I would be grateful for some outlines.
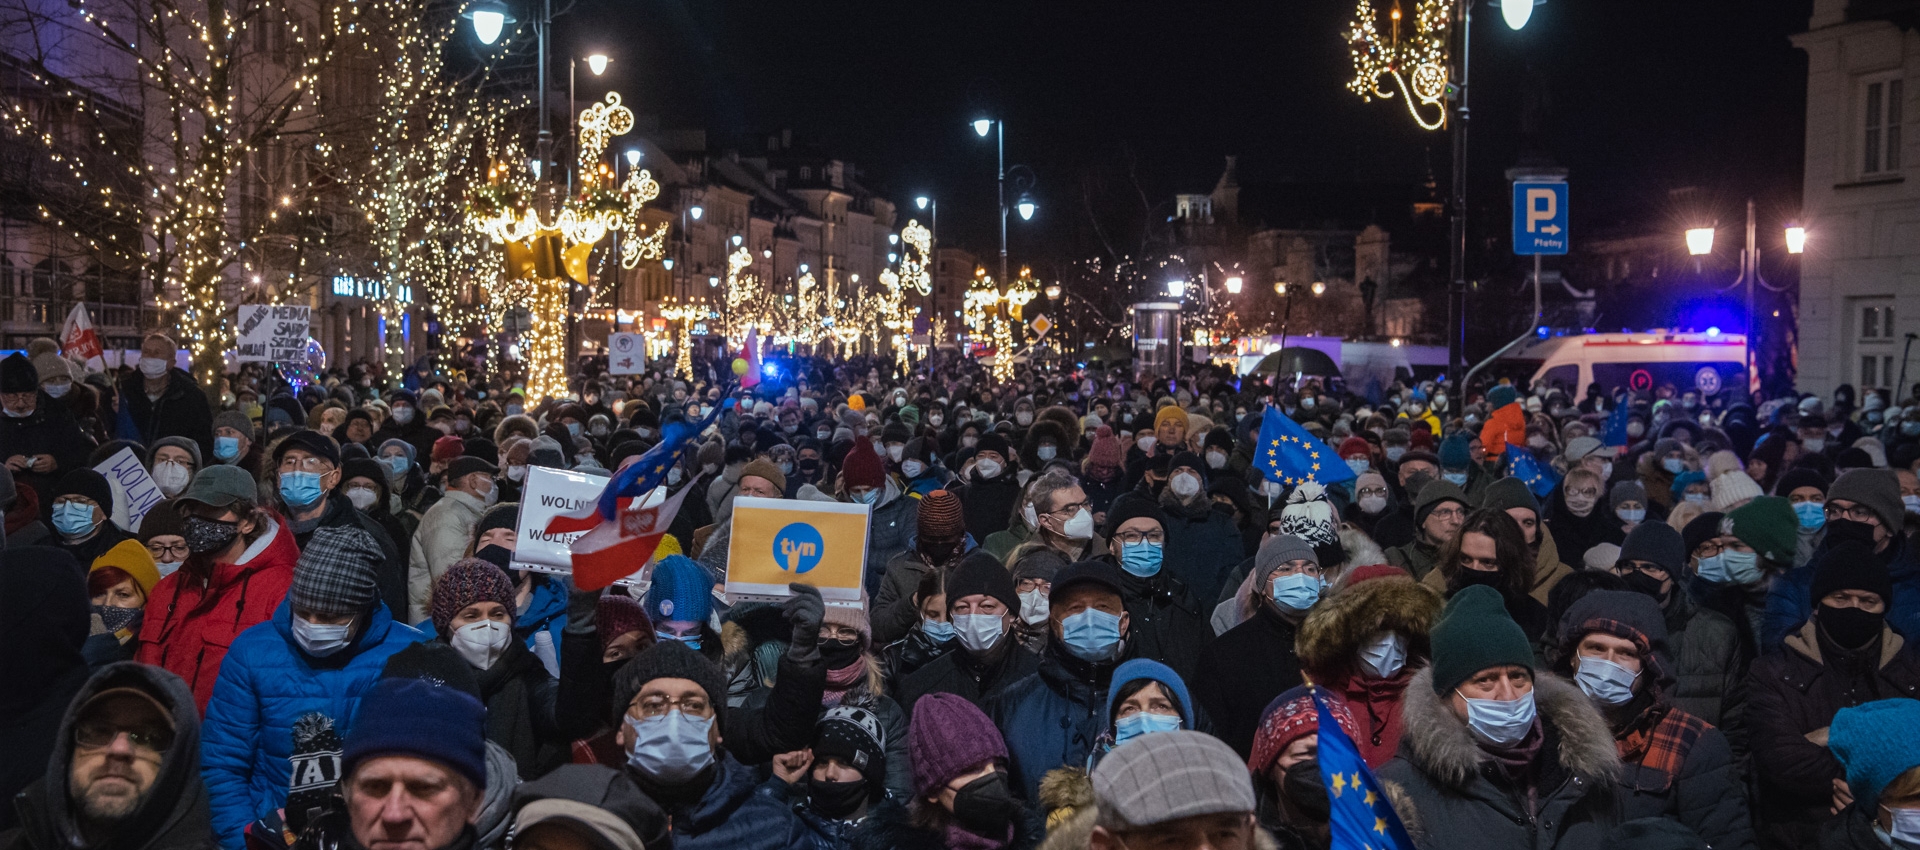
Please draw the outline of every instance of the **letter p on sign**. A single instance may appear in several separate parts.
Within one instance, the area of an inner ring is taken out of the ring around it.
[[[1526,228],[1529,233],[1539,232],[1541,228],[1553,226],[1547,223],[1554,221],[1557,217],[1558,206],[1556,193],[1549,189],[1528,189],[1526,193]]]
[[[1568,232],[1568,184],[1561,182],[1516,182],[1513,187],[1513,244],[1516,255],[1563,255],[1568,253],[1570,239]]]

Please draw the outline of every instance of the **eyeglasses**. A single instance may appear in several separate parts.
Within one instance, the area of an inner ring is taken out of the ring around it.
[[[1597,498],[1601,492],[1597,489],[1589,488],[1583,488],[1579,489],[1570,489],[1566,491],[1565,496],[1574,496],[1588,498]]]
[[[1615,565],[1615,573],[1622,576],[1636,571],[1644,573],[1652,578],[1663,580],[1669,578],[1670,574],[1667,569],[1651,562],[1639,561],[1622,561]]]
[[[1362,498],[1370,496],[1386,496],[1388,492],[1385,487],[1367,487],[1359,489],[1357,496]]]
[[[89,749],[101,749],[111,746],[120,734],[125,733],[134,747],[157,753],[164,753],[170,749],[175,736],[171,730],[159,729],[126,729],[104,720],[88,720],[78,723],[74,728],[74,741],[77,746]]]
[[[1463,519],[1467,513],[1462,509],[1457,507],[1444,507],[1435,509],[1429,513],[1429,517],[1436,517],[1444,520]]]
[[[1045,580],[1030,578],[1022,578],[1017,584],[1017,593],[1025,593],[1038,590],[1043,594],[1050,594],[1051,582]]]
[[[670,698],[660,695],[650,695],[635,706],[629,706],[629,714],[636,712],[642,718],[655,718],[664,716],[671,710],[678,709],[685,714],[705,718],[711,716],[710,702],[703,696],[689,696],[678,698]]]
[[[1076,514],[1083,509],[1090,509],[1091,503],[1087,500],[1068,504],[1047,512],[1050,515],[1065,514],[1072,515]]]
[[[1128,531],[1119,533],[1114,537],[1124,545],[1135,545],[1144,542],[1156,545],[1164,544],[1165,538],[1164,532],[1157,530],[1148,532]]]
[[[1829,520],[1844,518],[1848,520],[1859,522],[1872,522],[1877,518],[1873,511],[1864,505],[1856,503],[1850,503],[1844,507],[1834,502],[1829,502],[1825,504],[1824,513]]]
[[[188,545],[184,542],[176,544],[166,544],[155,542],[149,542],[146,547],[152,557],[158,561],[167,560],[169,555],[176,555],[183,560],[189,553]]]
[[[289,455],[284,457],[278,467],[280,471],[303,471],[312,473],[321,474],[332,471],[333,465],[329,460],[316,456],[308,456],[300,459]]]

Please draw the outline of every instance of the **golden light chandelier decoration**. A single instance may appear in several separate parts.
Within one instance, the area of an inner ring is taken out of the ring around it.
[[[1356,74],[1346,87],[1365,100],[1394,98],[1397,92],[1415,121],[1424,129],[1437,130],[1447,125],[1447,99],[1450,80],[1450,38],[1455,15],[1454,0],[1416,0],[1412,32],[1403,32],[1401,8],[1396,0],[1389,14],[1389,34],[1383,38],[1378,28],[1378,14],[1371,0],[1360,0],[1347,36]]]

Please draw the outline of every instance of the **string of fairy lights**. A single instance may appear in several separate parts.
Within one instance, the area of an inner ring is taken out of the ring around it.
[[[1451,27],[1455,15],[1454,0],[1417,0],[1411,31],[1404,31],[1399,0],[1393,0],[1388,15],[1388,34],[1384,37],[1380,34],[1379,17],[1372,0],[1359,0],[1347,37],[1355,71],[1346,88],[1368,101],[1399,96],[1416,122],[1425,129],[1436,130],[1446,126]]]

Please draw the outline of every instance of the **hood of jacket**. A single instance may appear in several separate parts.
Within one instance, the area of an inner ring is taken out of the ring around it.
[[[1434,693],[1431,668],[1416,674],[1403,694],[1404,730],[1399,754],[1440,785],[1459,791],[1471,784],[1493,758],[1482,749],[1465,722],[1454,713],[1448,699]],[[1557,757],[1561,767],[1571,775],[1596,783],[1611,783],[1621,766],[1611,729],[1582,691],[1572,684],[1551,674],[1537,673],[1533,690],[1539,721],[1552,727],[1559,735]]]
[[[1314,681],[1336,685],[1358,674],[1358,650],[1381,632],[1394,631],[1406,639],[1406,667],[1423,666],[1431,656],[1430,633],[1445,604],[1437,592],[1407,577],[1384,577],[1361,582],[1335,592],[1315,606],[1302,623],[1296,641],[1296,651],[1304,672]]]
[[[1786,636],[1784,643],[1787,648],[1821,666],[1825,666],[1817,634],[1817,623],[1809,618],[1800,629]],[[1890,627],[1883,625],[1879,656],[1875,669],[1884,669],[1899,653],[1904,646],[1904,638]]]
[[[68,791],[75,711],[71,707],[62,719],[55,748],[43,778],[21,794],[19,805],[26,831],[33,836],[32,845],[41,848],[87,848],[91,850],[125,850],[204,839],[211,831],[208,799],[200,768],[200,719],[198,706],[186,683],[176,675],[161,668],[130,662],[119,662],[102,667],[91,676],[72,701],[72,706],[84,705],[92,697],[111,688],[132,687],[148,693],[167,707],[174,720],[174,742],[163,757],[157,778],[133,813],[105,841],[90,845],[82,839]]]

